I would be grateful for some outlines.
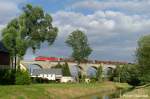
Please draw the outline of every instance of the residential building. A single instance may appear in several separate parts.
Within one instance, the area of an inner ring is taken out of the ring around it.
[[[4,46],[2,42],[0,42],[0,69],[4,69],[9,68],[10,62],[10,56],[8,51],[5,46]]]
[[[46,68],[48,69],[37,69],[33,70],[32,74],[31,72],[31,77],[37,77],[45,79],[52,80],[60,81],[63,75],[62,74],[62,69],[52,69]]]
[[[69,76],[64,76],[62,77],[60,82],[64,83],[71,82],[76,82],[74,78]]]

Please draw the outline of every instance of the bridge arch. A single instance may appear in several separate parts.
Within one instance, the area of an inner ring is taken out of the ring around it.
[[[34,69],[42,69],[42,66],[38,64],[28,64],[27,68],[30,73],[32,73]]]
[[[90,66],[96,70],[98,69],[98,67],[94,66]]]
[[[87,70],[86,71],[87,76],[92,77],[94,77],[96,75],[97,67],[93,66],[88,66]]]

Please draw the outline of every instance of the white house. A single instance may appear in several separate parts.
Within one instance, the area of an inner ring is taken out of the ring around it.
[[[73,77],[67,76],[63,76],[60,81],[60,82],[64,83],[71,82],[75,82],[75,79]]]
[[[37,69],[33,70],[33,72],[31,73],[31,77],[37,77],[46,79],[51,80],[61,80],[61,79],[63,75],[62,74],[62,70],[60,69]]]

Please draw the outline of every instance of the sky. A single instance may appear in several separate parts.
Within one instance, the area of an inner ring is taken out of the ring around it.
[[[46,56],[67,57],[71,57],[72,49],[64,43],[69,34],[73,31],[77,29],[82,30],[87,35],[89,42],[90,46],[92,47],[93,51],[89,58],[91,59],[104,60],[121,61],[134,62],[136,58],[135,55],[139,38],[150,33],[150,15],[149,11],[150,7],[150,0],[0,0],[0,31],[4,28],[10,20],[20,15],[22,11],[22,8],[25,4],[30,3],[34,5],[34,6],[38,6],[42,7],[45,12],[50,14],[53,18],[53,25],[59,28],[58,36],[52,46],[48,46],[46,42],[42,44],[41,49],[37,50],[35,54],[33,54],[31,49],[28,49],[24,59],[29,60],[37,56]],[[0,38],[1,40],[1,35]]]

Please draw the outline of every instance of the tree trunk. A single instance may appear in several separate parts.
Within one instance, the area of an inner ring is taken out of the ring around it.
[[[15,61],[14,59],[15,63],[15,71],[16,69],[16,62],[17,64],[16,60],[17,62],[16,55],[15,53]]]
[[[17,64],[19,70],[20,68],[20,62],[22,58],[18,56],[17,60]]]
[[[13,57],[11,57],[10,60],[10,65],[12,69],[14,69],[13,62]]]
[[[78,73],[77,80],[78,84],[80,80],[79,75],[81,74],[81,70],[80,72],[79,69],[80,62],[78,60],[77,65]]]

